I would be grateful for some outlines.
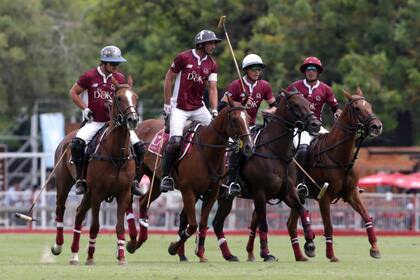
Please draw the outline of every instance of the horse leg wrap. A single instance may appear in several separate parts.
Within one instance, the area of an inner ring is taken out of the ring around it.
[[[260,241],[260,256],[263,258],[268,255],[269,255],[268,242],[268,232],[259,231]]]
[[[205,240],[208,228],[206,225],[200,225],[199,228],[198,240],[197,245],[196,252],[197,256],[201,257],[204,256],[205,249],[204,244],[205,244]]]
[[[332,236],[325,236],[326,248],[326,257],[330,259],[330,258],[334,257],[333,243],[333,239]]]
[[[97,234],[90,234],[90,236],[88,248],[88,257],[89,259],[93,259],[93,257],[95,250],[96,242],[96,238]]]
[[[315,237],[315,235],[311,228],[311,223],[308,210],[305,210],[301,215],[301,220],[302,226],[304,230],[304,234],[306,242],[307,241],[312,241]]]
[[[254,229],[250,227],[249,230],[250,228],[249,234],[249,238],[246,246],[246,250],[248,253],[252,253],[254,249],[254,243],[256,235],[256,231],[255,227]]]
[[[64,241],[63,230],[63,220],[62,218],[60,219],[56,219],[56,245],[63,245]]]
[[[73,239],[71,247],[71,252],[74,253],[78,253],[79,249],[79,245],[81,232],[82,225],[75,225],[74,229],[73,230]]]
[[[124,248],[125,242],[125,238],[123,234],[122,236],[118,236],[117,247],[118,248],[117,255],[118,260],[126,259],[125,258],[125,246]]]
[[[372,245],[377,242],[376,234],[375,233],[373,223],[373,219],[371,216],[366,223],[365,221],[365,226],[368,236],[369,241],[371,245]]]
[[[135,217],[133,213],[132,209],[131,209],[127,211],[127,213],[126,218],[129,231],[130,240],[135,240],[137,237],[137,231],[135,223]]]
[[[197,226],[192,226],[188,225],[186,229],[182,231],[179,235],[180,240],[185,242],[189,237],[197,231]]]
[[[218,243],[223,256],[226,260],[230,258],[232,255],[230,251],[226,240],[225,237],[224,233],[220,233],[218,234],[217,235]]]
[[[303,255],[301,251],[299,243],[299,240],[296,233],[295,235],[291,236],[291,242],[295,257],[295,260],[299,260],[303,258]]]

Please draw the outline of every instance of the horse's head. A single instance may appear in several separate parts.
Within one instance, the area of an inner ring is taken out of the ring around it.
[[[354,96],[344,90],[344,94],[348,100],[348,103],[347,103],[343,113],[343,118],[348,117],[350,122],[354,123],[357,126],[358,130],[362,130],[365,135],[369,135],[373,137],[379,136],[382,132],[383,127],[381,122],[373,112],[371,104],[368,102],[366,100],[361,89],[357,88]]]
[[[228,105],[219,114],[218,118],[225,120],[226,127],[225,129],[227,136],[233,139],[239,143],[239,147],[243,152],[245,156],[249,157],[252,155],[254,146],[249,128],[250,119],[245,107],[238,102],[234,102],[229,96],[228,98]]]
[[[136,128],[138,123],[139,119],[138,115],[136,111],[137,99],[137,94],[133,91],[129,85],[119,85],[115,94],[113,98],[111,114],[115,125],[120,126],[126,126],[127,129],[132,130]]]
[[[297,90],[290,92],[284,92],[279,96],[277,113],[282,113],[285,120],[290,123],[294,127],[301,131],[305,129],[312,135],[316,135],[319,131],[321,126],[321,122],[316,118],[314,114],[310,108],[310,102],[298,91]]]

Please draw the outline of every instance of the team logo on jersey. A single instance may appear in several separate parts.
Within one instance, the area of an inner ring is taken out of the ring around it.
[[[194,66],[191,64],[187,64],[186,68],[189,69],[190,69]]]
[[[187,80],[193,80],[194,82],[203,83],[204,78],[194,71],[190,72],[192,73],[188,73],[187,78]]]
[[[114,84],[111,84],[111,88],[114,92],[116,90],[116,86],[115,88]]]
[[[203,71],[205,74],[209,74],[209,70],[206,68],[204,68]]]
[[[315,98],[317,102],[318,100],[318,102],[321,101],[321,98],[318,94]]]
[[[93,83],[92,86],[93,87],[95,88],[98,87],[98,83]]]
[[[256,93],[256,98],[261,99],[261,95],[258,91],[258,93]]]

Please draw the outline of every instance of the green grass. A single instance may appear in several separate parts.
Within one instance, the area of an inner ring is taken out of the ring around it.
[[[124,266],[118,266],[115,257],[116,239],[114,235],[99,235],[97,243],[96,266],[87,266],[83,265],[86,255],[87,239],[86,234],[82,237],[79,257],[82,264],[78,266],[68,266],[70,251],[71,235],[66,235],[62,254],[56,257],[48,256],[49,248],[55,237],[51,234],[0,234],[0,279],[4,280],[15,279],[84,279],[227,279],[307,279],[311,280],[322,279],[420,279],[420,237],[379,237],[379,245],[381,249],[382,259],[376,260],[369,257],[369,248],[367,237],[335,237],[335,254],[341,259],[339,263],[330,263],[325,257],[325,249],[323,238],[316,238],[317,256],[306,263],[295,263],[288,238],[284,236],[269,236],[269,246],[272,252],[279,260],[273,263],[263,263],[259,257],[255,263],[246,262],[246,253],[244,249],[248,237],[242,236],[228,237],[229,244],[232,252],[240,258],[241,262],[237,263],[228,263],[222,258],[214,236],[208,236],[206,254],[209,259],[209,263],[199,263],[194,254],[194,238],[188,240],[186,250],[189,259],[189,263],[179,263],[178,258],[167,253],[167,247],[170,241],[174,240],[175,236],[150,235],[148,240],[139,251],[132,255],[127,253],[128,264]],[[256,241],[256,248],[260,245]]]

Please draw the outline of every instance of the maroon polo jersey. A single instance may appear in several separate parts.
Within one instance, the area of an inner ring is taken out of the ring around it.
[[[175,58],[171,65],[170,70],[177,74],[171,101],[172,105],[182,110],[189,111],[197,110],[204,105],[203,100],[204,91],[208,81],[217,81],[217,65],[215,60],[211,56],[207,55],[202,58],[201,59],[193,48],[192,50],[188,50],[178,54]]]
[[[114,77],[118,83],[123,84],[125,83],[125,78],[123,74],[119,72],[114,73],[107,76],[102,72],[99,66],[89,70],[82,75],[77,82],[78,85],[87,91],[88,95],[88,108],[92,110],[93,116],[93,120],[97,122],[104,122],[109,121],[109,112],[105,106],[105,102],[112,99],[116,91],[116,87],[112,83],[111,77],[114,76]]]
[[[239,79],[233,81],[227,88],[225,94],[229,95],[234,101],[241,102],[248,97],[247,103],[245,105],[247,112],[250,117],[250,125],[255,125],[256,121],[257,114],[262,100],[270,100],[273,96],[272,89],[270,85],[267,81],[263,80],[258,80],[252,84],[244,77],[243,78],[245,89],[245,95],[243,94],[243,90]]]
[[[323,82],[318,80],[314,86],[312,87],[308,84],[306,80],[299,80],[294,82],[287,87],[287,91],[292,91],[295,86],[299,92],[301,92],[304,96],[311,104],[310,106],[316,117],[321,121],[321,116],[324,105],[327,104],[332,108],[336,108],[338,105],[337,101],[330,86],[329,86]]]

